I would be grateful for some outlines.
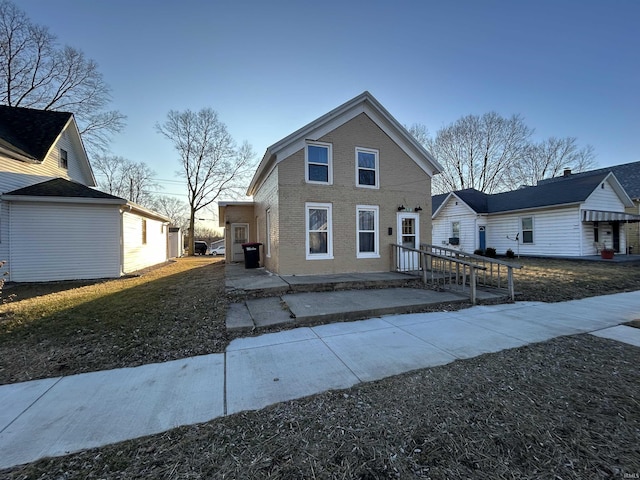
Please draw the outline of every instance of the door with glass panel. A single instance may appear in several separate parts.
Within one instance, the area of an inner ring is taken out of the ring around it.
[[[232,261],[237,261],[241,262],[244,261],[244,252],[241,244],[248,242],[249,234],[249,224],[237,224],[233,223],[231,227],[232,231]]]
[[[409,213],[403,212],[398,214],[397,219],[397,243],[403,247],[419,249],[419,215],[415,213]],[[418,252],[401,249],[397,258],[397,267],[399,271],[415,271],[420,269]]]

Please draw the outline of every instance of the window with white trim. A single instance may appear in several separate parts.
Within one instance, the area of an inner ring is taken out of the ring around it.
[[[377,150],[356,147],[356,185],[360,187],[369,188],[379,188],[379,164],[378,157],[379,155]]]
[[[357,205],[357,236],[356,240],[357,244],[357,258],[379,258],[379,206]]]
[[[451,224],[451,237],[458,238],[460,238],[460,221],[453,221]]]
[[[68,154],[66,150],[62,149],[60,149],[59,162],[59,166],[64,169],[68,169]]]
[[[305,179],[307,183],[332,184],[332,148],[331,144],[314,142],[306,144],[305,153]]]
[[[522,244],[533,244],[533,232],[534,230],[533,217],[522,217],[521,222]]]
[[[266,251],[265,253],[266,257],[271,257],[271,212],[270,208],[266,210],[265,224],[266,226]]]
[[[305,203],[306,215],[306,260],[325,259],[333,259],[332,240],[332,205],[328,203]]]

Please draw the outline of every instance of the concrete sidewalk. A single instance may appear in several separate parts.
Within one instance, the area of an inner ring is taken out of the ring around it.
[[[587,332],[640,346],[640,330],[618,324],[640,317],[640,295],[639,291],[553,304],[530,302],[474,307],[461,311],[394,315],[353,322],[307,327],[232,341],[225,354],[215,354],[138,367],[112,370],[0,386],[0,469],[26,463],[48,456],[55,456],[160,432],[182,425],[187,425],[332,389],[339,389],[417,369],[430,367],[561,336]]]

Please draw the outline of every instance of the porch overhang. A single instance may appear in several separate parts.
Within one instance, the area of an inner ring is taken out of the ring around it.
[[[582,210],[582,218],[583,222],[629,222],[627,223],[636,222],[640,222],[640,215],[629,214],[624,212],[595,210]]]

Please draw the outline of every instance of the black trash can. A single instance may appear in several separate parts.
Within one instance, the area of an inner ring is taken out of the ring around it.
[[[245,268],[258,268],[260,260],[259,247],[263,244],[259,243],[251,242],[242,244],[242,247],[244,252]]]

